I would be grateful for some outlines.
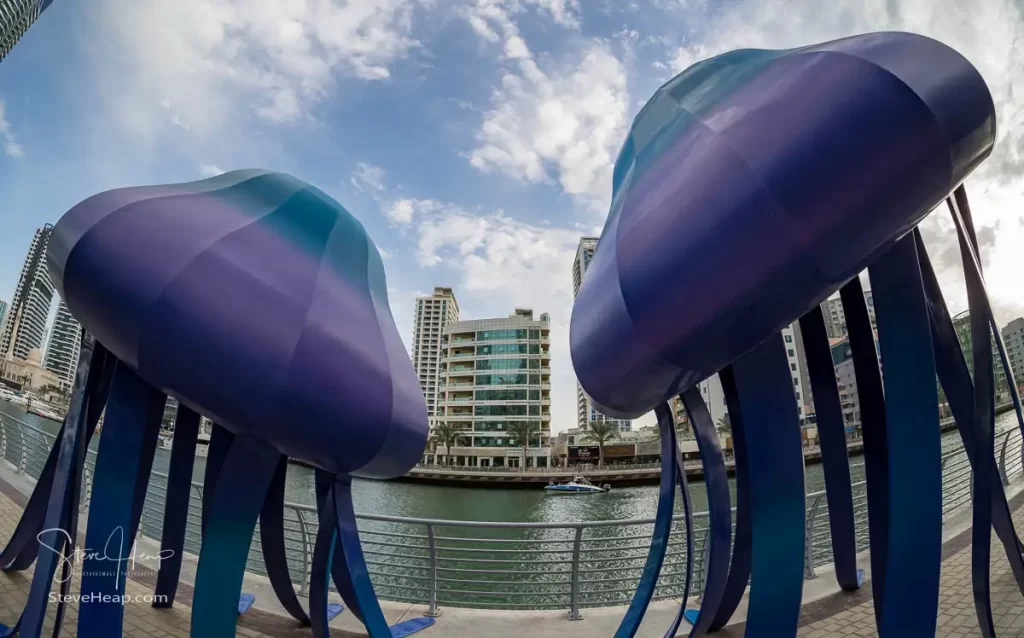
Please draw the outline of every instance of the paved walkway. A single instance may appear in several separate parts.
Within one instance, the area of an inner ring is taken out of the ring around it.
[[[622,616],[623,608],[584,609],[584,621],[566,621],[564,612],[512,612],[468,610],[448,608],[434,626],[416,635],[424,638],[486,636],[516,636],[574,638],[611,636]],[[970,531],[968,527],[946,541],[944,548],[937,636],[971,638],[980,635],[973,608],[970,569]],[[870,580],[858,592],[826,594],[804,605],[799,636],[810,638],[841,636],[875,636]],[[124,636],[159,638],[189,636],[192,587],[182,582],[174,609],[154,609],[146,602],[128,603],[125,610]],[[992,595],[996,628],[1000,638],[1024,636],[1024,599],[1018,590],[1000,546],[992,546]],[[238,636],[286,638],[311,635],[308,629],[297,628],[294,621],[279,614],[271,593],[264,588],[255,607],[239,619]],[[31,570],[12,574],[0,573],[0,622],[13,624],[24,605],[31,580]],[[25,501],[25,485],[14,486],[7,468],[0,468],[0,543],[10,537]],[[678,600],[653,603],[638,637],[660,637],[677,610]],[[140,598],[152,593],[155,574],[138,569],[127,584],[127,595]],[[332,622],[332,635],[347,638],[364,635],[347,611]],[[422,607],[384,603],[385,612],[391,622],[423,613]],[[76,636],[77,604],[71,604],[64,621],[62,636]],[[814,591],[833,588],[827,573],[809,583],[804,600],[815,596]],[[1014,499],[1016,528],[1024,530],[1024,493]],[[731,638],[744,635],[742,620],[716,635]],[[44,634],[52,632],[53,612],[51,608]],[[71,591],[78,592],[77,583]]]

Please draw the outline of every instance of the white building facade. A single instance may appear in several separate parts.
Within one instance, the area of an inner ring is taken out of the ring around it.
[[[550,467],[551,413],[550,318],[546,313],[535,319],[532,310],[518,309],[507,318],[461,321],[450,324],[444,330],[440,376],[442,382],[436,421],[453,425],[463,433],[451,450],[439,446],[436,454],[452,457],[455,465],[474,467]],[[526,450],[508,432],[514,423],[529,422],[536,437],[532,435]]]
[[[1007,324],[1001,331],[1007,353],[1007,357],[1016,382],[1018,385],[1024,382],[1024,318],[1018,317]]]
[[[413,333],[412,360],[428,407],[428,418],[433,426],[437,412],[440,384],[439,375],[443,332],[448,325],[459,320],[459,307],[452,288],[435,287],[432,295],[417,297]]]
[[[30,352],[43,349],[46,327],[54,291],[47,267],[45,257],[52,226],[46,225],[35,232],[20,274],[0,335],[0,359],[27,361]]]
[[[81,337],[81,327],[78,321],[74,318],[65,302],[61,299],[59,303],[46,351],[44,367],[54,372],[62,379],[61,389],[69,392],[73,388],[78,362],[80,357]]]

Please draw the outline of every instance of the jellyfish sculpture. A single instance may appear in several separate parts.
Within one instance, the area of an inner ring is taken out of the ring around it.
[[[104,408],[84,548],[80,593],[92,602],[79,606],[79,636],[121,636],[127,557],[137,532],[167,395],[179,399],[169,472],[156,593],[171,603],[178,583],[200,414],[213,420],[202,502],[202,542],[195,582],[191,621],[193,636],[234,636],[245,567],[257,519],[260,523],[263,555],[272,587],[286,610],[319,637],[329,635],[327,593],[331,576],[348,609],[360,619],[372,638],[406,635],[433,622],[423,617],[389,628],[375,596],[360,545],[352,504],[352,477],[389,478],[404,474],[419,458],[427,437],[426,405],[390,312],[381,257],[358,220],[325,193],[289,175],[248,169],[193,183],[114,190],[97,195],[72,208],[54,227],[47,256],[51,277],[85,330],[70,411],[15,533],[0,555],[2,568],[15,571],[36,564],[26,608],[6,635],[39,636],[55,571],[75,550],[80,483],[86,448]],[[309,611],[301,605],[288,574],[283,531],[285,473],[289,456],[315,467],[319,529],[314,550]],[[64,604],[58,604],[58,628]]]
[[[873,33],[787,51],[737,50],[694,64],[658,90],[638,115],[615,164],[610,214],[572,312],[571,353],[580,383],[601,412],[627,419],[655,410],[664,440],[672,440],[672,417],[665,402],[680,395],[691,419],[706,477],[710,514],[707,581],[698,611],[681,609],[669,636],[686,616],[692,637],[716,630],[729,621],[749,582],[747,636],[795,636],[801,602],[805,537],[803,460],[798,412],[783,328],[798,321],[806,357],[821,443],[836,579],[846,591],[859,588],[850,479],[841,408],[820,303],[838,290],[845,310],[861,407],[869,518],[870,564],[877,626],[880,636],[929,636],[935,634],[941,555],[942,499],[937,376],[951,408],[974,472],[973,557],[974,600],[982,635],[994,636],[989,591],[990,534],[993,528],[1024,591],[1024,561],[994,460],[993,337],[1010,375],[986,292],[964,180],[990,153],[995,139],[994,103],[980,74],[962,55],[933,39],[906,33]],[[973,379],[916,226],[945,200],[956,226],[966,277],[972,326]],[[672,506],[677,457],[670,449],[662,458],[663,476],[655,535],[637,591],[616,636],[633,636],[651,598],[665,552]],[[722,382],[734,437],[737,485],[735,530],[719,437],[695,385],[717,372]],[[868,270],[877,320],[877,348],[858,274]]]

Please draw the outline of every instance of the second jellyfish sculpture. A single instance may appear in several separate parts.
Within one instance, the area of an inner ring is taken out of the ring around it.
[[[5,633],[40,637],[56,568],[68,569],[75,550],[80,487],[86,448],[103,413],[84,547],[120,551],[119,562],[99,551],[85,554],[80,592],[93,598],[78,611],[78,636],[122,636],[127,556],[136,537],[167,395],[179,400],[169,471],[156,593],[172,603],[179,579],[200,414],[213,420],[202,502],[202,543],[195,580],[191,623],[193,636],[234,637],[243,578],[257,519],[260,523],[263,556],[272,586],[285,609],[320,638],[329,635],[327,593],[332,578],[346,606],[375,638],[407,635],[434,622],[420,617],[390,628],[377,601],[360,545],[352,501],[352,477],[389,478],[402,475],[418,461],[428,436],[426,405],[413,368],[390,314],[382,258],[358,220],[325,193],[289,175],[248,169],[193,183],[114,190],[97,195],[72,208],[54,227],[47,254],[49,271],[64,300],[85,329],[70,411],[16,531],[0,555],[5,571],[36,567],[23,616]],[[319,525],[313,557],[309,610],[304,609],[293,588],[285,556],[283,508],[287,460],[290,456],[315,467]],[[66,594],[72,579],[63,578],[60,590]],[[65,606],[57,603],[58,630]]]
[[[936,629],[942,544],[942,473],[936,377],[945,393],[973,469],[973,593],[981,636],[995,636],[990,600],[989,557],[992,528],[1003,547],[1018,585],[1024,592],[1024,560],[994,459],[994,346],[1011,376],[985,288],[976,235],[963,181],[993,150],[996,123],[993,101],[980,73],[960,53],[930,38],[906,33],[873,33],[786,51],[738,50],[694,64],[658,90],[637,117],[615,165],[610,214],[572,312],[571,353],[579,381],[600,411],[616,418],[633,418],[655,409],[663,439],[663,475],[655,534],[639,586],[616,636],[634,636],[654,592],[668,539],[678,458],[668,400],[680,395],[690,416],[704,468],[710,513],[705,586],[698,611],[683,608],[666,635],[674,635],[685,614],[695,637],[727,624],[749,584],[746,636],[795,636],[800,612],[805,550],[805,497],[800,423],[790,369],[781,329],[798,321],[816,408],[836,577],[843,590],[861,586],[843,418],[820,302],[839,290],[848,326],[861,410],[869,521],[870,567],[877,629],[880,637],[932,636]],[[917,225],[944,201],[956,228],[968,290],[973,360],[967,365]],[[716,373],[721,377],[733,434],[736,464],[736,524],[718,435],[695,384]],[[877,318],[877,338],[873,331],[859,274],[867,269]],[[1012,376],[1009,383],[1020,421],[1020,406]]]

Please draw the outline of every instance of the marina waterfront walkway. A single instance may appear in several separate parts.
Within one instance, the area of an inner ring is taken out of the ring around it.
[[[426,637],[517,636],[574,638],[612,636],[625,608],[583,609],[584,620],[568,621],[564,611],[492,611],[446,608],[435,625],[417,635]],[[829,636],[875,636],[869,572],[863,588],[853,593],[838,592],[830,572],[821,569],[817,578],[807,581],[799,636],[818,638]],[[971,594],[969,508],[965,508],[946,524],[937,635],[945,637],[971,637],[979,635]],[[134,566],[127,584],[127,595],[140,601],[126,603],[124,635],[157,638],[188,636],[190,627],[191,579],[192,571],[186,563],[177,601],[172,609],[155,609],[142,598],[152,593],[156,573],[142,565]],[[298,628],[293,620],[284,616],[264,579],[254,575],[246,577],[245,590],[257,592],[257,605],[239,619],[238,636],[310,637],[310,630]],[[996,627],[1001,637],[1024,636],[1024,600],[1017,588],[1000,546],[992,546],[992,599]],[[0,462],[0,508],[0,539],[9,538],[20,516],[31,483]],[[0,622],[12,624],[18,617],[27,597],[32,574],[30,570],[18,573],[0,573]],[[661,636],[678,608],[678,599],[653,602],[638,636]],[[344,612],[332,622],[332,635],[346,637],[365,635],[350,613]],[[384,602],[385,613],[391,623],[424,613],[423,606]],[[1019,480],[1010,489],[1017,528],[1024,529],[1024,498]],[[74,636],[77,623],[77,603],[70,604],[61,635]],[[716,635],[732,638],[743,635],[742,606],[736,622]],[[51,632],[53,609],[45,633]],[[862,567],[867,565],[866,555],[859,556]],[[139,553],[153,551],[154,543]],[[685,635],[686,625],[679,635]]]

